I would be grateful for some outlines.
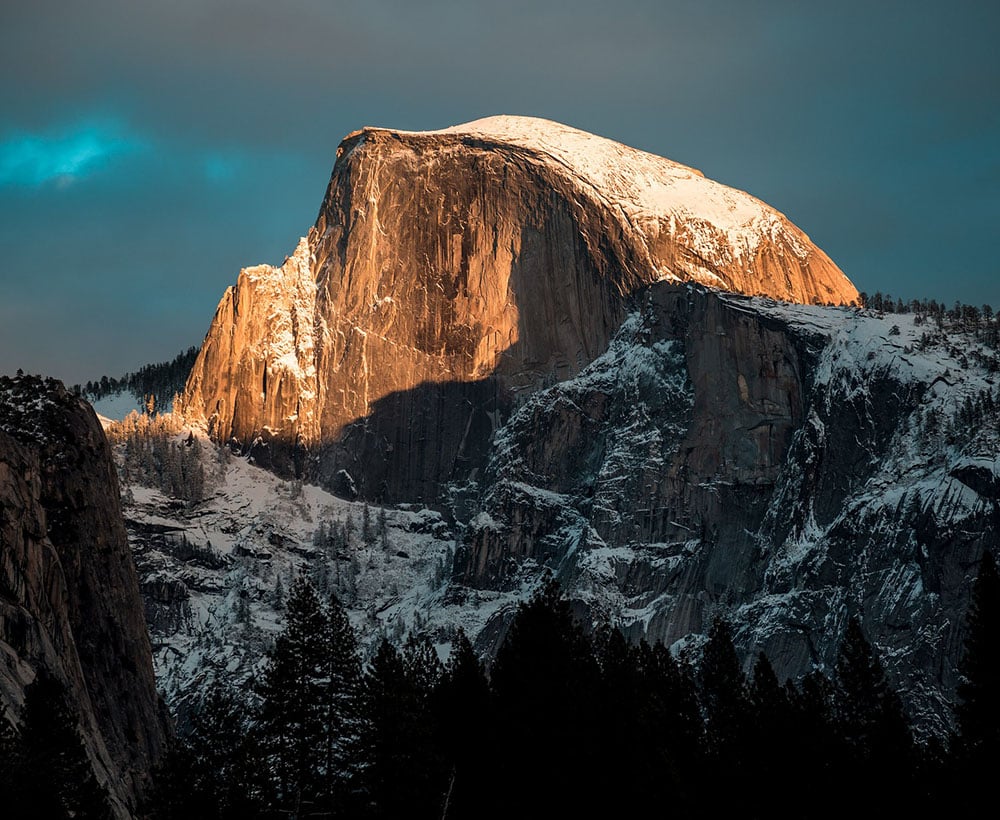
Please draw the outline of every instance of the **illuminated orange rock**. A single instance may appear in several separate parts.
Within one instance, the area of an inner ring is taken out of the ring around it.
[[[496,117],[440,131],[415,133],[369,128],[349,135],[339,146],[331,181],[316,223],[283,266],[246,268],[222,299],[184,393],[183,406],[191,420],[203,419],[218,439],[269,445],[272,465],[332,482],[338,472],[365,473],[366,494],[382,497],[428,493],[463,464],[475,462],[475,450],[496,423],[496,413],[545,382],[573,375],[604,350],[638,290],[657,281],[689,283],[800,302],[848,303],[857,299],[856,289],[830,259],[780,213],[747,194],[710,181],[693,169],[556,123],[523,117]],[[396,450],[405,447],[407,464],[375,470],[402,457]]]

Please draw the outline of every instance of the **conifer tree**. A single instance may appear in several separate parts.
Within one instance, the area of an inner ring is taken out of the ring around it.
[[[371,546],[374,542],[374,531],[372,525],[370,508],[366,501],[363,505],[361,530],[362,540],[365,546]]]
[[[837,731],[848,752],[845,762],[849,778],[858,788],[860,793],[871,791],[875,805],[892,805],[892,794],[905,787],[903,780],[911,770],[913,759],[912,741],[899,697],[889,685],[880,660],[865,637],[858,619],[853,616],[848,623],[839,653],[834,680],[834,713]]]
[[[258,728],[264,755],[275,784],[279,810],[301,814],[314,806],[321,793],[326,752],[325,700],[324,685],[327,674],[325,631],[326,619],[314,590],[307,578],[301,575],[295,580],[286,605],[285,626],[269,656],[259,689],[262,700]]]
[[[322,803],[331,814],[344,813],[351,804],[351,781],[360,775],[359,760],[362,728],[361,697],[362,676],[361,661],[356,637],[345,610],[334,593],[328,600],[325,613],[326,622],[323,636],[325,669],[323,683],[324,760],[323,765],[325,781],[322,793]]]
[[[380,818],[440,818],[446,790],[443,776],[440,782],[428,781],[427,760],[434,750],[428,747],[428,736],[422,726],[422,693],[417,691],[408,675],[403,657],[387,640],[383,639],[364,674],[363,695],[365,727],[363,750],[364,768],[361,779],[369,815]]]
[[[266,791],[267,779],[254,735],[247,732],[248,717],[243,708],[243,700],[217,678],[209,688],[199,710],[192,719],[192,730],[187,740],[187,751],[190,768],[189,785],[199,816],[224,820],[235,820],[260,813],[272,796]]]
[[[20,751],[13,774],[18,796],[13,802],[28,817],[67,818],[72,817],[107,818],[111,816],[107,793],[96,780],[79,731],[77,717],[67,702],[64,686],[51,675],[41,671],[25,691],[25,699],[20,731]],[[17,817],[17,808],[11,816]]]
[[[451,655],[434,695],[434,711],[440,734],[440,743],[447,780],[441,814],[444,818],[474,817],[481,808],[482,795],[487,793],[491,776],[488,763],[491,752],[491,741],[494,730],[492,700],[484,668],[464,631],[459,630],[452,643]]]
[[[557,583],[549,578],[529,602],[520,606],[492,668],[492,683],[496,698],[499,735],[497,740],[498,776],[509,786],[494,805],[498,812],[517,813],[529,798],[538,816],[586,813],[592,801],[579,791],[579,782],[593,782],[602,757],[595,747],[593,734],[581,716],[594,712],[599,673],[589,641],[581,630]],[[545,772],[545,776],[527,784],[522,776],[523,771]]]
[[[415,690],[428,698],[439,684],[444,671],[436,650],[427,637],[420,637],[411,632],[404,645],[403,656],[405,671]]]
[[[693,672],[688,661],[675,659],[663,644],[648,645],[642,642],[639,649],[639,661],[645,693],[642,723],[659,742],[658,755],[662,761],[662,775],[672,791],[671,799],[684,808],[689,789],[698,792],[693,786],[704,760],[704,725]]]
[[[388,535],[388,529],[387,516],[385,508],[381,506],[377,520],[377,530],[381,547],[384,551],[388,551],[390,547]]]
[[[962,678],[957,691],[959,701],[956,711],[959,734],[955,744],[960,758],[962,790],[971,803],[992,787],[991,771],[1000,757],[1000,581],[995,560],[989,552],[984,552],[975,584],[966,620],[965,652],[960,667]]]
[[[592,782],[594,811],[605,816],[620,813],[625,816],[639,816],[647,806],[656,804],[658,797],[663,798],[666,794],[655,794],[658,782],[665,781],[663,768],[665,761],[657,754],[662,741],[646,732],[644,724],[647,691],[645,687],[639,661],[640,652],[628,644],[620,630],[607,625],[597,630],[592,641],[600,671],[592,719],[595,747],[602,750],[603,764],[595,769],[598,778]],[[635,787],[623,791],[620,787],[621,782],[631,782]]]
[[[700,690],[706,721],[708,748],[713,757],[735,777],[743,772],[747,752],[749,707],[747,684],[733,642],[731,627],[726,620],[717,617],[709,633],[700,668]]]
[[[203,811],[198,787],[195,782],[195,765],[190,748],[184,740],[175,736],[171,741],[164,756],[152,773],[152,787],[146,798],[142,814],[154,820],[187,820],[187,818],[201,816],[210,817],[210,811]]]
[[[764,782],[781,777],[798,762],[791,759],[794,743],[795,727],[788,690],[781,685],[767,656],[761,651],[754,666],[748,689],[748,698],[750,710],[748,755],[749,777],[752,782]],[[762,815],[767,814],[768,800],[759,792],[751,792],[749,803],[756,806],[756,813]]]

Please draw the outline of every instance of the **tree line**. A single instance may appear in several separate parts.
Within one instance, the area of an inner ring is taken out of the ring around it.
[[[675,815],[807,816],[814,813],[961,810],[989,792],[989,774],[1000,750],[1000,719],[997,638],[1000,633],[1000,582],[993,559],[986,555],[977,581],[969,614],[955,731],[950,737],[918,740],[858,619],[850,619],[832,674],[814,672],[799,682],[779,682],[766,655],[760,654],[748,676],[742,669],[727,621],[714,622],[696,665],[659,644],[630,644],[612,627],[586,632],[552,580],[520,607],[488,672],[461,631],[445,664],[428,640],[411,637],[400,651],[385,639],[365,665],[346,613],[334,595],[323,602],[305,576],[297,579],[288,598],[285,625],[258,680],[247,692],[228,688],[219,672],[183,741],[179,741],[157,779],[151,816],[222,818],[251,817],[454,818]]]
[[[128,392],[146,405],[151,400],[156,407],[165,407],[174,395],[183,392],[187,379],[196,360],[199,350],[198,346],[192,346],[169,361],[144,365],[134,372],[129,372],[118,378],[103,376],[99,379],[89,381],[83,385],[74,385],[71,390],[93,402],[108,396]]]
[[[179,419],[171,414],[149,415],[132,411],[123,420],[112,422],[105,430],[112,445],[123,445],[123,456],[119,472],[123,487],[135,484],[157,488],[169,496],[187,501],[191,507],[205,498],[206,477],[202,459],[202,447],[198,439],[190,432],[186,438],[179,439],[178,434],[182,429]],[[227,452],[226,447],[219,447],[217,458],[225,459]]]

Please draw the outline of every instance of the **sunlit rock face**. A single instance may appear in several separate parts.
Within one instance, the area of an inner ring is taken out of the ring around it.
[[[118,817],[134,816],[153,769],[165,751],[167,727],[155,686],[150,646],[136,574],[120,510],[118,481],[108,442],[91,407],[53,381],[21,376],[0,381],[0,704],[18,715],[25,688],[41,671],[53,675],[66,686],[70,703],[80,716],[84,740],[98,778],[109,787]]]
[[[279,471],[307,475],[339,490],[382,499],[428,499],[437,496],[442,482],[467,478],[480,468],[495,424],[520,398],[553,381],[570,377],[603,352],[640,288],[658,281],[689,283],[800,302],[850,303],[858,293],[840,270],[785,217],[749,195],[706,179],[694,169],[556,123],[522,117],[496,117],[436,132],[411,133],[367,128],[343,140],[317,223],[282,266],[247,268],[222,299],[186,389],[183,405],[190,420],[203,420],[218,440],[234,440]]]

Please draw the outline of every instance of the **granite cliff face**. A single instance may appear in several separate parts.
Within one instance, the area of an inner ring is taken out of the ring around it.
[[[483,467],[426,509],[410,502],[381,510],[273,475],[206,445],[204,462],[213,475],[207,499],[192,508],[139,485],[131,489],[128,522],[144,580],[149,622],[157,640],[157,669],[173,705],[191,702],[211,669],[226,668],[239,680],[249,679],[281,617],[274,604],[275,579],[306,570],[340,595],[365,642],[417,632],[444,646],[461,626],[485,653],[495,650],[515,609],[551,570],[583,617],[619,626],[631,639],[663,640],[679,651],[697,649],[717,615],[729,618],[748,666],[764,650],[783,677],[832,667],[848,617],[858,615],[918,724],[929,731],[947,729],[971,585],[984,550],[996,551],[1000,529],[1000,358],[996,317],[969,323],[946,317],[788,304],[660,282],[640,292],[606,350],[574,376],[541,388],[497,414]],[[361,522],[383,520],[387,534],[365,539]],[[342,535],[338,550],[323,547],[332,526]],[[443,426],[451,408],[440,406]]]
[[[217,441],[236,440],[260,461],[283,472],[309,476],[346,493],[387,500],[435,499],[443,482],[465,480],[484,464],[486,447],[497,421],[525,394],[579,372],[605,350],[641,288],[657,281],[686,282],[804,302],[849,303],[858,293],[838,268],[783,216],[751,196],[707,180],[695,170],[550,121],[501,116],[438,132],[412,133],[367,128],[344,139],[317,222],[283,266],[246,268],[220,304],[182,398],[186,417],[204,422]]]
[[[167,730],[154,680],[150,647],[138,585],[119,505],[118,482],[108,443],[92,409],[56,382],[21,376],[0,381],[0,626],[0,698],[16,714],[23,699],[23,689],[43,667],[66,684],[72,704],[80,714],[85,741],[99,778],[108,786],[121,816],[130,816],[164,748]]]
[[[881,317],[851,309],[812,308],[656,284],[601,357],[576,377],[533,394],[500,428],[480,488],[481,507],[471,520],[456,560],[456,581],[473,588],[516,589],[548,567],[590,619],[615,623],[633,638],[683,645],[705,634],[718,614],[735,624],[738,647],[751,659],[764,650],[781,677],[800,677],[816,667],[831,669],[848,617],[859,615],[921,726],[940,728],[955,688],[971,582],[982,554],[997,545],[1000,425],[993,377],[998,355],[969,334],[929,339],[916,316]],[[501,635],[504,615],[482,635]]]

